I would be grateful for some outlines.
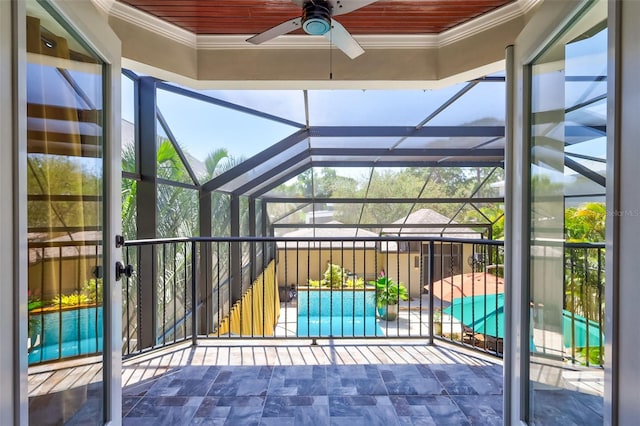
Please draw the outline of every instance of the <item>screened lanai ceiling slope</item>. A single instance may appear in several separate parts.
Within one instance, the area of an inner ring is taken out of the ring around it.
[[[455,228],[457,218],[481,205],[502,204],[503,198],[499,189],[485,184],[490,176],[500,178],[504,157],[505,78],[503,72],[437,90],[192,90],[175,84],[154,80],[157,98],[156,125],[159,140],[169,140],[178,154],[181,180],[173,185],[212,193],[227,194],[266,201],[271,224],[285,228],[295,222],[302,227],[299,218],[310,213],[316,229],[325,226],[314,219],[320,212],[340,203],[350,214],[348,223],[331,225],[336,229],[349,223],[359,228],[381,229],[386,224],[416,225],[404,220],[410,213],[447,204],[451,228]],[[444,178],[431,170],[449,170],[454,167],[463,168],[478,179],[462,193],[434,194],[429,186]],[[133,81],[154,79],[127,71],[123,83],[123,117],[127,120],[127,104],[133,103]],[[394,192],[385,191],[389,179],[408,169],[412,182]],[[224,150],[224,166],[208,174],[208,156],[218,150]],[[322,179],[334,173],[332,190],[322,189]],[[375,208],[388,211],[383,222],[375,219]],[[137,179],[136,168],[125,170],[124,177]],[[133,116],[125,127],[133,130]],[[445,223],[429,224],[444,229]],[[268,207],[276,204],[281,206],[275,210]],[[347,190],[347,180],[354,190]],[[164,179],[157,182],[172,184]],[[291,185],[298,180],[302,185]]]
[[[251,103],[267,110],[261,110],[240,106],[244,114],[254,115],[280,124],[289,128],[291,133],[282,139],[259,150],[240,164],[203,184],[204,191],[218,191],[253,197],[268,197],[273,189],[293,178],[313,168],[360,169],[378,168],[481,167],[502,167],[504,156],[504,75],[495,75],[464,83],[438,91],[303,91],[281,95],[280,101],[288,105],[291,116],[277,116],[266,111],[278,109],[277,98],[271,99],[276,105],[265,104],[264,93],[236,91],[208,91],[209,102]],[[163,86],[166,90],[188,94],[184,89],[173,86]],[[261,141],[253,139],[250,144],[259,146]]]
[[[214,90],[196,91],[165,82],[156,82],[158,103],[157,115],[159,135],[173,142],[187,171],[182,185],[192,183],[201,191],[231,194],[287,206],[269,214],[272,224],[283,229],[353,226],[384,231],[385,225],[401,224],[400,228],[415,230],[421,228],[454,229],[465,225],[460,218],[474,217],[483,221],[474,225],[489,225],[491,220],[478,208],[503,204],[502,186],[505,142],[505,73],[496,74],[438,90],[297,90],[279,91],[249,90]],[[600,92],[605,83],[595,71],[593,76],[569,77],[568,110],[573,121],[561,129],[546,126],[549,137],[562,137],[568,147],[565,159],[568,177],[580,175],[582,188],[575,194],[567,184],[567,196],[599,195],[605,183],[600,170],[588,163],[598,163],[597,149],[606,130],[601,107],[604,101]],[[225,149],[229,166],[207,177],[205,171],[207,152]],[[475,182],[461,192],[436,191],[432,185],[458,178],[456,172]],[[447,223],[415,224],[407,222],[417,211],[428,217],[436,216],[428,210],[449,212]],[[388,190],[390,180],[406,170],[421,184]],[[350,223],[321,223],[326,218],[337,219],[331,212],[337,204],[351,206],[342,209],[350,212]],[[376,222],[376,211],[394,211],[384,222]],[[334,174],[332,190],[322,187],[330,174]],[[589,113],[583,117],[576,112],[586,107]],[[586,192],[585,179],[592,183]]]
[[[214,191],[256,198],[283,197],[275,188],[312,169],[333,168],[366,175],[371,168],[434,168],[445,167],[490,168],[503,167],[505,142],[505,95],[504,73],[497,73],[479,79],[436,90],[292,90],[284,91],[244,90],[214,90],[196,91],[164,82],[158,82],[158,119],[161,135],[173,140],[189,170],[193,183],[207,192]],[[599,91],[605,83],[596,74],[575,79],[571,94],[577,104],[568,108],[569,114],[577,119],[563,130],[568,150],[565,160],[566,168],[604,187],[600,172],[587,162],[595,158],[580,149],[600,140],[604,129],[601,114],[593,115],[603,101]],[[234,166],[210,179],[197,177],[208,152],[219,148],[225,149]],[[580,108],[590,108],[589,120],[583,121],[577,113]],[[320,196],[316,194],[298,194],[298,197]],[[558,132],[550,127],[549,133]]]

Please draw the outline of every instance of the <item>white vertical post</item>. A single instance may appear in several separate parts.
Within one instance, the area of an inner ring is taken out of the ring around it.
[[[640,406],[637,399],[640,376],[638,365],[638,354],[640,350],[640,336],[637,319],[640,290],[637,279],[637,254],[640,247],[640,192],[638,188],[638,159],[640,155],[640,145],[637,138],[640,133],[640,80],[637,75],[640,70],[640,26],[636,23],[640,12],[640,2],[633,0],[609,1],[609,66],[608,75],[607,178],[606,270],[605,359],[605,424],[617,425],[636,424],[640,415]]]
[[[1,277],[0,290],[3,296],[0,300],[0,340],[9,349],[0,351],[0,412],[2,416],[1,423],[26,425],[28,416],[27,383],[27,314],[26,184],[26,105],[19,100],[26,98],[25,69],[26,18],[24,2],[11,2],[1,1],[0,6],[0,111],[0,180],[0,264]]]

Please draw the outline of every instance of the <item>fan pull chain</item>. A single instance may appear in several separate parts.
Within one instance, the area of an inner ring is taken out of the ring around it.
[[[329,42],[330,40],[329,49],[329,62],[330,66],[329,79],[331,80],[333,79],[332,64],[333,40],[332,42],[333,30],[333,21],[331,21],[330,28],[330,33]]]

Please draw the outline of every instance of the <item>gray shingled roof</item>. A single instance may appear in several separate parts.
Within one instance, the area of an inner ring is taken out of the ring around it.
[[[381,235],[407,236],[411,235],[420,236],[457,238],[480,239],[481,233],[472,229],[455,227],[450,228],[442,227],[427,228],[417,227],[413,227],[410,225],[425,224],[443,225],[448,223],[455,224],[458,222],[452,221],[447,217],[431,209],[421,209],[412,213],[405,218],[395,221],[394,224],[403,225],[400,227],[387,227],[382,229]]]
[[[363,229],[353,228],[335,227],[337,228],[302,228],[283,234],[282,237],[293,238],[310,238],[323,237],[340,239],[338,238],[371,237],[378,237],[378,234]],[[284,242],[278,242],[278,248],[329,248],[330,244],[334,248],[342,248],[341,243],[335,242],[308,242],[301,241],[300,243],[292,242],[288,243]],[[375,248],[375,242],[358,242],[354,244],[347,242],[344,243],[344,249],[359,248],[365,247],[370,248]],[[330,221],[328,224],[342,225],[342,223],[337,221]]]

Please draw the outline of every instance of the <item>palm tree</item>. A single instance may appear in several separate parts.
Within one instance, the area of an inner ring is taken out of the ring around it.
[[[577,208],[570,208],[566,210],[565,219],[565,227],[567,235],[567,240],[572,241],[577,241],[600,242],[605,241],[606,207],[604,203],[590,202],[582,205]]]
[[[565,308],[593,320],[603,319],[604,311],[604,251],[597,248],[566,248],[565,253],[566,262],[565,269]],[[568,208],[565,212],[565,225],[566,241],[571,242],[605,242],[606,207],[604,203],[590,202],[575,208]]]
[[[161,238],[192,236],[199,234],[199,192],[193,189],[163,184],[159,184],[157,188],[157,235]],[[158,248],[156,264],[158,277],[156,292],[158,318],[164,318],[168,326],[174,323],[172,315],[174,303],[178,312],[183,312],[184,303],[188,303],[185,288],[185,269],[190,263],[191,252],[181,243]],[[167,181],[180,182],[191,182],[191,179],[176,149],[168,139],[159,140],[157,152],[157,176]],[[137,238],[136,225],[137,205],[136,207],[137,181],[125,178],[122,182],[122,219],[125,238],[132,239]],[[212,193],[213,235],[222,236],[230,234],[230,221],[229,196],[222,193]],[[207,181],[240,163],[244,160],[231,157],[226,149],[222,148],[211,152],[205,159],[206,174],[198,177],[202,182]],[[123,170],[134,171],[136,162],[134,145],[123,146],[122,154]],[[227,270],[228,248],[218,255],[223,270]],[[134,299],[137,292],[135,286],[136,280],[130,280],[132,286],[129,290],[130,298]],[[171,291],[175,282],[175,287],[182,290],[175,294]],[[180,334],[180,330],[168,329],[167,333],[176,333]],[[243,221],[248,217],[248,211],[243,211]],[[135,305],[135,300],[130,300],[130,304]],[[133,264],[136,259],[130,259]]]

